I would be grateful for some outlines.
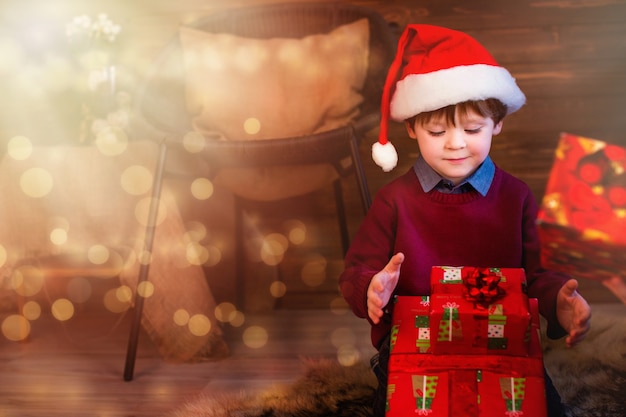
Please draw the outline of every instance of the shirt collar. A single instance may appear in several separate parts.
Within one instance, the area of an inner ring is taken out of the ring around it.
[[[488,155],[485,160],[476,171],[460,184],[455,189],[465,184],[470,185],[483,196],[487,194],[493,179],[495,172],[495,165]],[[432,169],[420,155],[416,161],[413,167],[424,192],[429,192],[440,184],[443,179],[434,169]]]

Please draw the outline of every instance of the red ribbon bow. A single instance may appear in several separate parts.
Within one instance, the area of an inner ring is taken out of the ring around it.
[[[501,279],[500,275],[488,268],[476,268],[464,278],[465,290],[464,295],[466,299],[475,303],[482,308],[486,308],[498,299],[505,295],[505,290],[499,286]]]

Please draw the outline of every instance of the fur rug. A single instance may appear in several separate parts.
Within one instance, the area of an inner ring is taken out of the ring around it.
[[[253,396],[242,393],[214,397],[206,396],[195,399],[174,412],[171,417],[370,417],[372,413],[370,402],[376,385],[376,381],[368,365],[364,362],[352,367],[344,367],[331,360],[307,360],[305,374],[291,385],[275,386]],[[621,315],[594,311],[591,330],[584,342],[571,349],[565,348],[562,341],[544,341],[544,362],[566,406],[568,417],[626,417],[626,317],[620,309]]]

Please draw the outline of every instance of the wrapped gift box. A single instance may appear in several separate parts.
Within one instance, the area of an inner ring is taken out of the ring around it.
[[[396,296],[394,299],[390,348],[391,354],[400,353],[426,353],[430,352],[430,326],[429,322],[430,306],[430,296]]]
[[[430,348],[433,354],[491,354],[523,356],[528,355],[530,317],[524,269],[518,268],[487,268],[438,266],[432,268],[431,277],[430,318]]]
[[[445,355],[396,353],[390,355],[386,417],[414,415],[425,415],[433,417],[511,417],[524,416],[547,417],[543,362],[539,334],[539,317],[536,299],[531,299],[529,304],[532,315],[532,329],[530,333],[530,344],[528,356],[518,357],[495,355]]]
[[[539,232],[542,243],[542,261],[546,267],[568,273],[576,277],[604,280],[617,276],[626,276],[626,149],[597,140],[563,133],[557,147],[554,161],[538,215]]]

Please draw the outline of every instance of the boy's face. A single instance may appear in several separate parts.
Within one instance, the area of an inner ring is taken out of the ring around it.
[[[465,115],[459,115],[458,109],[455,114],[455,125],[448,124],[445,117],[434,117],[423,125],[417,120],[412,127],[410,123],[406,124],[409,136],[417,140],[422,157],[433,169],[443,177],[451,181],[456,185],[472,174],[483,162],[489,154],[492,136],[500,133],[502,126],[502,121],[495,125],[492,119],[471,111]]]

